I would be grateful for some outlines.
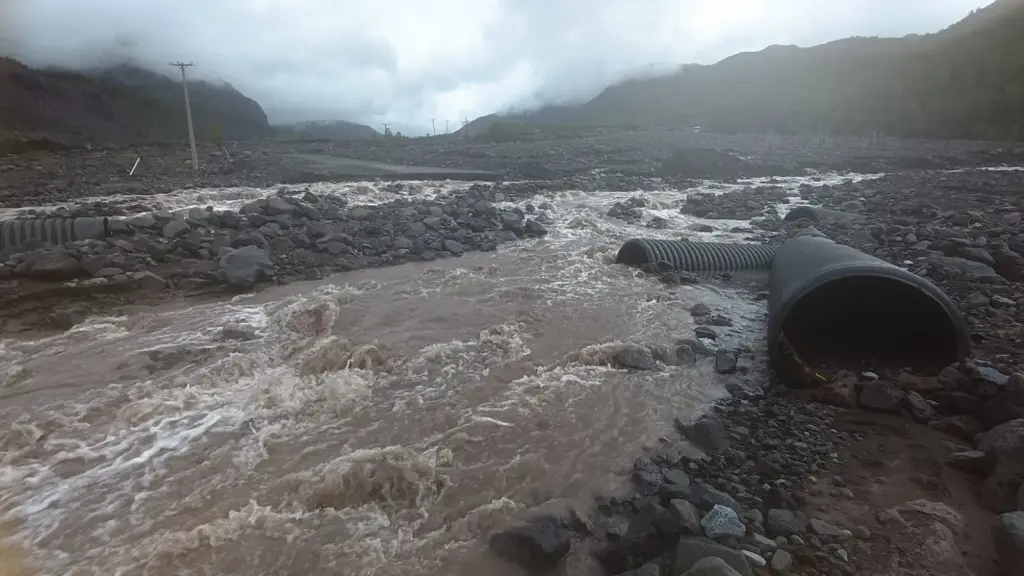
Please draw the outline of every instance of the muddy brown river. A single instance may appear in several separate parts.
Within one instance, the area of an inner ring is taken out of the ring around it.
[[[710,221],[711,234],[686,231],[696,220],[677,212],[686,191],[642,192],[652,206],[635,226],[604,216],[611,205],[638,192],[552,193],[532,201],[552,203],[548,238],[504,246],[498,251],[445,261],[352,272],[324,280],[277,287],[230,300],[140,308],[122,317],[94,318],[56,337],[0,340],[0,492],[12,530],[42,575],[176,575],[194,574],[311,575],[517,574],[485,553],[486,537],[525,510],[555,497],[586,503],[627,480],[635,456],[670,432],[673,417],[693,418],[726,391],[710,360],[648,372],[610,368],[602,360],[622,344],[670,344],[694,333],[688,308],[700,301],[731,318],[734,326],[718,329],[726,345],[758,347],[765,311],[744,283],[668,287],[612,262],[619,244],[632,236],[734,240],[733,221]],[[357,187],[320,185],[313,190],[376,198],[372,184]],[[584,575],[593,567],[583,552],[569,559],[567,573]],[[251,198],[254,191],[207,191],[203,200]],[[655,215],[671,221],[667,231],[643,227]],[[793,192],[804,179],[778,180]]]

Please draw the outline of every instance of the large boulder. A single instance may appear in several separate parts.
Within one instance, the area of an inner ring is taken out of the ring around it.
[[[267,251],[251,245],[227,253],[220,258],[219,262],[222,278],[229,285],[241,288],[251,288],[259,282],[271,280],[274,276],[274,266]]]
[[[992,531],[994,544],[1002,574],[1006,576],[1017,576],[1024,573],[1024,510],[1000,515],[997,519]]]
[[[85,274],[86,272],[81,262],[72,256],[63,247],[46,250],[39,250],[23,255],[21,263],[16,267],[14,273],[18,276],[31,279],[51,281],[60,281],[72,279]]]
[[[1017,493],[1024,480],[1024,419],[1016,419],[999,425],[979,437],[978,450],[985,453],[991,463],[992,468],[982,487],[981,496],[982,502],[993,511],[999,513],[1015,511],[1017,507]]]
[[[707,538],[697,538],[683,537],[678,542],[675,553],[674,574],[682,575],[695,568],[701,568],[706,567],[708,562],[700,563],[706,559],[714,557],[722,560],[731,568],[742,576],[752,576],[753,572],[742,552],[717,544]],[[698,571],[697,574],[712,574],[713,572]]]
[[[543,518],[493,534],[489,540],[489,547],[497,555],[524,568],[531,573],[547,571],[555,567],[561,559],[569,553],[571,546],[570,534],[557,518]]]

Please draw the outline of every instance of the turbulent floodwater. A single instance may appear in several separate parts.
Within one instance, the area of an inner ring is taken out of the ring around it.
[[[41,340],[0,340],[0,478],[0,490],[11,525],[41,573],[58,575],[307,574],[514,574],[483,552],[487,535],[524,510],[558,496],[585,502],[622,482],[634,457],[668,431],[674,416],[693,417],[725,391],[709,360],[649,373],[602,367],[603,354],[623,343],[668,343],[693,334],[689,306],[702,301],[734,320],[721,338],[732,345],[758,346],[765,312],[742,285],[665,286],[612,262],[620,242],[635,236],[735,240],[732,221],[709,221],[717,232],[700,234],[684,231],[696,221],[677,212],[684,191],[642,193],[653,204],[644,217],[662,216],[673,224],[670,230],[652,230],[605,217],[608,207],[636,192],[551,193],[532,200],[553,203],[550,236],[459,259],[347,273],[324,281],[294,284],[224,301],[140,309],[125,317],[95,318],[65,333]],[[189,191],[160,200],[170,207],[229,203],[266,194],[267,190]],[[364,185],[322,185],[313,191],[347,193],[354,203],[387,200],[392,193]],[[432,184],[411,187],[425,197],[454,188]],[[570,560],[569,573],[585,573],[588,560],[582,554]],[[779,180],[795,194],[801,179]]]

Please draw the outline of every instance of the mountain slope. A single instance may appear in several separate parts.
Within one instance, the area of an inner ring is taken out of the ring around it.
[[[686,66],[670,76],[632,80],[612,86],[576,110],[572,122],[577,125],[687,125],[728,132],[835,133],[869,133],[873,131],[911,137],[943,137],[996,139],[1024,139],[1024,27],[1024,0],[999,0],[942,31],[928,35],[899,38],[850,38],[812,47],[773,46],[758,52],[737,54],[710,66]]]
[[[346,141],[365,140],[380,136],[381,134],[368,125],[360,124],[344,121],[312,121],[276,127],[278,138],[288,140],[292,139],[299,140],[325,140]]]
[[[0,131],[52,135],[74,140],[123,143],[188,139],[181,83],[159,74],[131,66],[119,66],[85,73],[72,71],[31,69],[12,59],[0,58]],[[189,81],[189,88],[194,127],[197,140],[262,138],[272,135],[266,115],[258,103],[248,98],[229,85]]]

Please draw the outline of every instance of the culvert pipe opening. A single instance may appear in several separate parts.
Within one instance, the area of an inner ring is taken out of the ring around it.
[[[926,279],[848,246],[833,242],[811,227],[785,242],[779,249],[772,266],[769,290],[768,350],[774,364],[787,367],[780,370],[876,367],[881,368],[908,368],[924,371],[935,371],[963,359],[970,354],[969,332],[957,306],[936,286]]]
[[[793,303],[780,327],[788,342],[808,366],[816,368],[853,368],[863,365],[896,368],[909,367],[928,370],[939,369],[959,360],[959,330],[945,308],[932,296],[901,280],[882,276],[854,276],[833,280],[817,287]]]

